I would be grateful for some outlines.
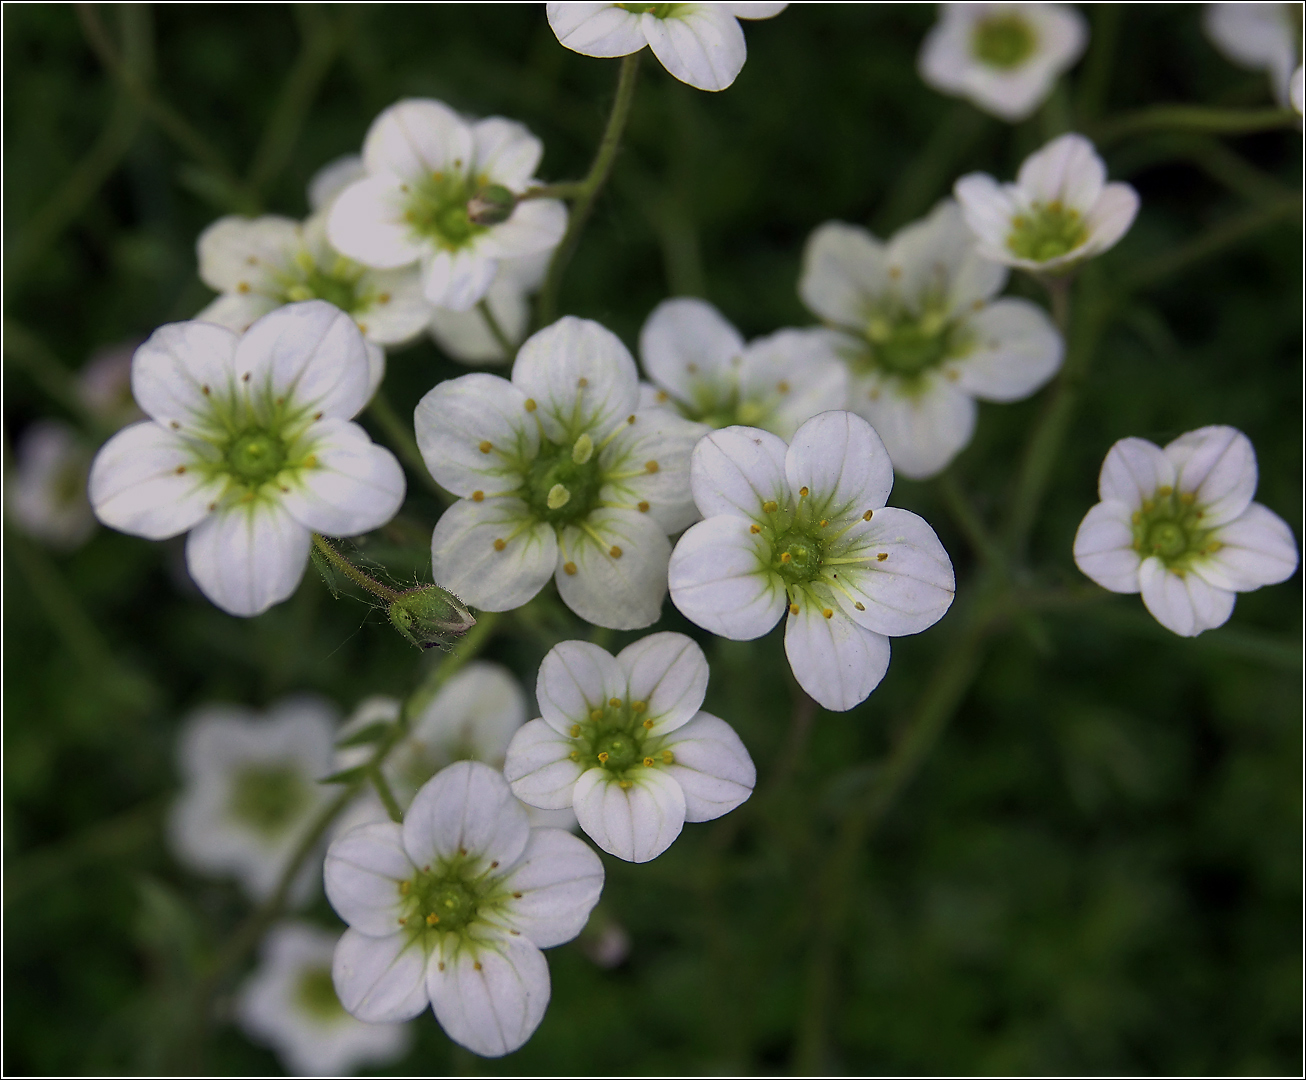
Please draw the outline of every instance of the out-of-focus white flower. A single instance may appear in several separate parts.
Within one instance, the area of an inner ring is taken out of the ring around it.
[[[538,290],[545,278],[554,249],[549,249],[533,255],[500,261],[497,273],[484,298],[501,331],[511,344],[518,345],[526,336],[531,314],[529,298]],[[500,364],[512,359],[490,328],[482,312],[477,309],[462,311],[439,307],[433,309],[429,326],[430,334],[439,347],[451,358],[466,364]]]
[[[1286,580],[1298,566],[1298,548],[1286,522],[1262,505],[1252,502],[1258,478],[1254,449],[1245,435],[1228,426],[1209,426],[1185,434],[1161,448],[1142,438],[1126,438],[1113,445],[1099,475],[1100,502],[1087,513],[1073,541],[1075,562],[1088,577],[1112,592],[1141,593],[1146,608],[1163,626],[1185,637],[1225,624],[1233,610],[1235,594]]]
[[[738,424],[759,427],[789,439],[801,423],[820,412],[846,406],[849,381],[846,368],[834,358],[832,336],[820,329],[785,329],[746,345],[738,331],[708,302],[691,298],[676,298],[662,302],[647,318],[640,336],[640,354],[646,372],[659,391],[655,400],[712,429]]]
[[[411,1030],[406,1024],[366,1024],[349,1015],[340,1003],[333,985],[331,966],[339,935],[308,923],[287,921],[274,925],[263,940],[260,965],[242,986],[235,1001],[235,1015],[248,1037],[273,1049],[293,1076],[353,1075],[359,1065],[388,1063],[406,1055],[412,1043]]]
[[[596,910],[578,940],[578,944],[587,957],[600,968],[611,969],[618,967],[628,958],[631,950],[631,937],[622,925],[613,919],[601,916]]]
[[[617,57],[636,52],[647,45],[670,74],[695,88],[710,91],[722,91],[734,82],[746,61],[746,43],[738,19],[768,19],[782,12],[788,3],[550,3],[546,5],[548,21],[560,43],[573,51],[593,57]]]
[[[236,706],[210,705],[198,710],[185,720],[178,739],[178,761],[184,788],[169,816],[168,833],[171,846],[179,860],[200,873],[236,876],[255,902],[269,897],[316,815],[334,795],[317,781],[331,771],[336,712],[323,701],[297,697],[272,706],[264,717]],[[307,899],[317,878],[317,864],[308,859],[291,892],[297,903]]]
[[[657,857],[677,838],[686,822],[711,820],[735,808],[749,797],[756,780],[755,768],[741,740],[726,722],[700,709],[710,673],[701,649],[685,635],[666,632],[646,636],[614,656],[596,645],[580,641],[562,642],[547,654],[538,673],[537,696],[543,717],[526,724],[511,740],[504,772],[516,795],[529,804],[553,810],[573,806],[580,826],[600,848],[627,861],[644,862]]]
[[[102,446],[92,466],[89,489],[97,517],[113,529],[161,540],[189,530],[186,561],[192,578],[208,598],[228,613],[250,617],[289,597],[303,576],[313,531],[347,537],[381,526],[397,512],[406,491],[403,473],[393,454],[373,444],[361,427],[348,421],[364,407],[370,394],[368,349],[354,321],[327,302],[308,301],[285,306],[258,320],[243,336],[203,321],[169,324],[158,329],[134,355],[132,377],[135,399],[151,419],[125,428]]]
[[[886,673],[890,656],[889,637],[918,633],[940,619],[953,601],[954,581],[951,561],[931,527],[914,513],[884,506],[894,479],[889,457],[875,431],[855,413],[825,412],[802,425],[789,448],[778,437],[757,429],[736,427],[710,433],[694,449],[691,474],[694,497],[705,520],[688,529],[675,547],[669,569],[671,600],[689,619],[713,633],[739,641],[764,636],[786,612],[785,649],[798,684],[817,702],[831,711],[847,711],[866,698]]]
[[[117,429],[144,417],[131,395],[131,368],[133,354],[142,342],[138,339],[134,341],[96,351],[77,375],[76,394],[88,412],[108,426]]]
[[[389,822],[364,826],[334,841],[327,854],[324,874],[328,899],[349,927],[336,949],[332,974],[340,1001],[355,1017],[368,1022],[391,1022],[414,1017],[429,1004],[448,1037],[478,1054],[495,1058],[525,1044],[542,1019],[551,992],[547,963],[540,950],[571,940],[581,931],[601,892],[604,874],[600,860],[583,841],[560,829],[530,828],[525,811],[500,773],[484,763],[463,761],[442,770],[418,792],[401,825]]]
[[[965,97],[981,109],[1012,123],[1027,118],[1050,93],[1057,78],[1077,61],[1087,45],[1088,31],[1083,17],[1069,5],[1034,3],[950,3],[942,5],[941,18],[924,41],[918,61],[919,73],[930,86],[950,95]]]
[[[435,480],[462,499],[442,515],[433,534],[434,577],[469,604],[490,611],[511,610],[527,602],[554,576],[563,601],[586,621],[618,629],[641,628],[657,620],[665,594],[669,534],[685,527],[696,516],[687,483],[689,455],[702,428],[664,410],[638,408],[639,388],[634,359],[616,336],[595,322],[567,317],[533,335],[518,352],[510,381],[482,372],[439,383],[416,407],[416,441]]]
[[[353,183],[366,177],[367,173],[362,157],[356,154],[345,154],[333,160],[318,170],[310,180],[307,190],[307,197],[310,209],[314,213],[328,209],[338,195]]]
[[[87,482],[91,459],[90,451],[76,431],[68,424],[55,420],[38,420],[25,430],[16,448],[16,468],[7,485],[6,498],[10,519],[29,535],[56,550],[71,551],[83,545],[94,531],[96,522],[87,495]]]
[[[1007,268],[981,256],[956,204],[946,199],[924,220],[904,227],[885,244],[858,226],[832,222],[820,226],[807,241],[798,291],[807,307],[836,329],[819,340],[853,373],[849,407],[870,422],[888,450],[895,471],[917,480],[939,473],[972,438],[977,414],[975,399],[1006,402],[1027,398],[1059,369],[1064,351],[1061,337],[1042,308],[1019,297],[994,299],[1007,281]]]
[[[1203,27],[1208,37],[1218,50],[1234,63],[1247,68],[1267,71],[1275,98],[1284,107],[1291,103],[1291,80],[1295,69],[1300,65],[1303,24],[1301,3],[1210,3],[1203,12]]]
[[[1300,114],[1306,113],[1306,68],[1299,66],[1291,77],[1289,96],[1293,108]]]
[[[958,180],[953,188],[967,224],[978,239],[978,252],[986,258],[1033,272],[1062,273],[1114,246],[1129,229],[1139,208],[1138,194],[1130,185],[1120,182],[1106,183],[1106,168],[1089,140],[1078,134],[1066,134],[1049,143],[1023,162],[1015,184],[1000,184],[988,174],[971,173]]]
[[[389,108],[376,118],[366,136],[362,157],[368,174],[338,193],[330,206],[327,230],[333,247],[368,267],[391,270],[418,264],[424,296],[432,305],[466,311],[486,294],[502,260],[532,255],[556,246],[566,227],[566,210],[560,200],[517,198],[537,182],[532,178],[543,152],[542,144],[521,124],[498,117],[475,121],[464,120],[441,101],[409,98]]]

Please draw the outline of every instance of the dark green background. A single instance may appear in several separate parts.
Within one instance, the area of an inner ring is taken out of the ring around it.
[[[807,741],[789,735],[792,690],[778,635],[747,645],[702,636],[713,668],[707,706],[739,729],[760,767],[760,794],[723,823],[691,826],[664,857],[640,867],[610,859],[602,909],[630,930],[631,959],[604,972],[572,944],[549,953],[555,995],[539,1032],[518,1055],[487,1063],[452,1049],[428,1013],[404,1072],[784,1072],[801,1066],[860,1073],[1300,1072],[1301,1056],[1301,578],[1240,598],[1229,626],[1186,642],[1157,627],[1135,597],[1114,597],[1011,626],[989,640],[984,667],[941,742],[850,872],[849,917],[836,945],[828,1007],[809,997],[815,890],[843,815],[865,787],[950,635],[949,618],[920,637],[895,641],[891,672],[867,702],[848,714],[817,714]],[[183,874],[162,847],[160,816],[174,790],[173,735],[187,710],[214,698],[262,705],[291,690],[318,689],[347,710],[365,694],[411,689],[427,663],[360,603],[333,599],[310,573],[294,598],[253,621],[230,618],[177,584],[181,540],[158,545],[101,530],[83,551],[57,558],[10,534],[5,567],[5,1068],[8,1073],[275,1070],[275,1060],[219,1021],[209,1039],[187,1044],[184,987],[246,910],[234,888]],[[564,285],[562,310],[601,319],[632,344],[649,309],[670,293],[705,294],[749,336],[808,321],[794,290],[805,236],[831,217],[870,225],[882,234],[925,212],[959,174],[977,167],[1009,179],[1025,155],[1067,126],[1160,102],[1266,107],[1266,77],[1230,66],[1201,35],[1197,7],[1094,8],[1091,52],[1038,118],[1010,127],[924,87],[913,68],[931,7],[797,5],[772,21],[745,24],[750,57],[735,86],[716,96],[691,90],[645,62],[625,147]],[[545,140],[545,179],[581,176],[605,118],[618,65],[563,50],[538,6],[172,6],[99,9],[110,36],[135,40],[156,93],[244,172],[305,38],[339,42],[308,115],[261,207],[301,216],[307,179],[332,156],[357,150],[371,118],[402,95],[435,96],[470,114],[517,117]],[[35,417],[65,414],[30,372],[56,358],[75,370],[93,350],[193,315],[210,295],[195,277],[194,237],[229,206],[217,181],[148,118],[57,228],[31,228],[103,130],[116,97],[68,5],[5,5],[5,314],[28,332],[21,359],[6,344],[5,421],[9,446]],[[1249,234],[1123,302],[1103,337],[1031,546],[1038,582],[1080,584],[1069,547],[1110,443],[1132,434],[1162,442],[1205,423],[1232,423],[1252,438],[1262,466],[1258,497],[1301,533],[1301,232],[1292,216]],[[1176,133],[1121,138],[1104,153],[1113,177],[1137,186],[1144,207],[1130,235],[1100,263],[1106,283],[1300,187],[1301,133],[1290,129],[1223,139]],[[1000,510],[1040,399],[986,407],[957,473],[985,514]],[[439,508],[414,481],[404,522],[369,549],[398,575],[430,572],[426,538]],[[386,388],[403,416],[438,379],[462,372],[425,343],[392,357]],[[974,561],[931,486],[900,481],[890,501],[926,515],[954,557],[963,602]],[[550,640],[587,633],[560,613],[553,638],[508,628],[489,648],[530,686]],[[690,632],[669,604],[662,626]],[[313,915],[338,926],[324,901]]]

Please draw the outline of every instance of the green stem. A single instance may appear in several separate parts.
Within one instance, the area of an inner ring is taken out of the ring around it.
[[[396,823],[403,823],[403,811],[379,767],[370,766],[365,769],[365,774],[377,793],[392,821]]]
[[[1077,114],[1081,128],[1096,119],[1104,108],[1117,46],[1122,7],[1115,3],[1094,4],[1091,15],[1093,23],[1090,48],[1078,81]]]
[[[97,439],[106,439],[115,433],[88,409],[78,393],[77,381],[62,360],[31,330],[11,318],[5,318],[3,324],[3,349],[6,360],[16,362],[41,391],[75,415],[87,432]]]
[[[996,568],[1005,568],[1006,562],[1005,555],[996,538],[992,536],[986,525],[959,484],[954,470],[950,468],[939,476],[936,483],[945,505],[967,540],[983,561]]]
[[[491,335],[503,351],[506,358],[510,360],[514,357],[516,349],[502,328],[491,308],[487,299],[483,298],[477,304],[477,309]]]
[[[399,418],[384,392],[379,387],[368,407],[368,413],[382,429],[391,447],[409,468],[438,499],[447,505],[456,500],[435,481],[427,467],[414,437]]]
[[[557,313],[558,294],[563,276],[598,195],[611,171],[629,114],[642,50],[622,58],[616,93],[604,132],[589,172],[579,185],[566,231],[550,263],[538,306],[538,323],[544,326],[554,321]]]
[[[521,201],[541,198],[572,199],[584,193],[584,181],[572,181],[538,186],[528,189],[517,197]]]
[[[1228,135],[1250,133],[1279,128],[1293,128],[1301,126],[1301,118],[1294,110],[1281,108],[1241,109],[1183,105],[1158,105],[1123,114],[1090,126],[1087,132],[1099,148],[1127,137],[1159,131],[1194,131]]]
[[[392,603],[399,598],[401,594],[377,581],[357,567],[332,546],[322,535],[313,532],[312,541],[315,549],[336,569],[356,584],[380,598]]]

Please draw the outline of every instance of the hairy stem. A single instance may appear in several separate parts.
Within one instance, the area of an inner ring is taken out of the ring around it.
[[[312,537],[314,548],[329,562],[331,566],[356,584],[380,598],[392,603],[399,598],[401,594],[379,582],[364,572],[347,559],[320,534],[314,533]]]
[[[391,820],[396,823],[403,823],[403,812],[392,790],[378,766],[368,766],[365,771],[365,775],[381,800]]]

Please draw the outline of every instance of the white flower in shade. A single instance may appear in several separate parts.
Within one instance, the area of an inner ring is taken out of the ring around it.
[[[185,721],[178,740],[178,759],[184,791],[170,813],[168,833],[173,851],[184,864],[201,873],[237,876],[250,897],[258,902],[270,896],[312,822],[334,793],[317,781],[331,771],[336,713],[320,699],[289,699],[271,708],[264,717],[236,706],[210,705],[195,712]],[[308,859],[291,893],[299,903],[307,899],[317,878],[317,866]]]
[[[73,428],[62,421],[41,420],[35,422],[24,431],[16,449],[16,468],[6,487],[6,501],[11,521],[32,537],[57,550],[71,551],[83,545],[94,531],[96,522],[87,497],[87,481],[91,460],[90,451]]]
[[[1138,193],[1125,182],[1106,183],[1106,169],[1090,141],[1079,134],[1068,134],[1055,139],[1023,162],[1015,184],[1001,184],[988,174],[972,173],[957,180],[954,192],[983,257],[1032,272],[1061,274],[1114,246],[1130,228],[1139,208]]]
[[[515,346],[525,338],[531,315],[530,298],[543,283],[553,251],[549,249],[531,256],[502,260],[484,299],[504,336]],[[480,309],[460,311],[438,306],[432,312],[429,329],[432,338],[447,355],[461,363],[474,364],[500,364],[512,359],[491,330]]]
[[[601,892],[605,872],[599,859],[584,842],[564,830],[529,827],[526,813],[499,772],[480,762],[458,762],[439,773],[418,792],[401,825],[390,822],[364,826],[334,841],[327,854],[324,873],[327,895],[336,911],[350,926],[336,949],[332,974],[340,1001],[351,1014],[366,1022],[394,1022],[415,1016],[429,1004],[449,1038],[482,1056],[497,1057],[523,1046],[541,1021],[550,996],[548,965],[540,950],[568,942],[581,931]]]
[[[1298,66],[1291,78],[1289,96],[1293,108],[1300,114],[1306,113],[1306,67]]]
[[[332,980],[332,960],[340,935],[304,922],[283,922],[272,926],[261,946],[261,964],[240,989],[235,1002],[235,1014],[243,1031],[253,1040],[274,1049],[291,1074],[305,1076],[352,1075],[359,1065],[388,1063],[406,1055],[412,1043],[412,1032],[407,1024],[365,1024],[348,1014],[338,1000]]]
[[[1225,623],[1232,613],[1236,594],[1286,580],[1298,566],[1298,550],[1291,531],[1282,519],[1253,499],[1258,479],[1255,453],[1247,437],[1229,426],[1209,426],[1185,434],[1161,448],[1142,438],[1125,438],[1114,445],[1106,457],[1099,478],[1100,502],[1085,515],[1074,540],[1074,559],[1081,570],[1096,583],[1115,593],[1141,593],[1146,608],[1162,625],[1179,635],[1192,636]]]
[[[442,102],[426,99],[403,100],[377,116],[366,136],[362,157],[368,174],[336,195],[329,212],[328,235],[336,249],[365,265],[383,270],[418,265],[425,298],[437,306],[467,311],[485,295],[502,260],[531,255],[555,247],[566,228],[566,209],[558,199],[530,199],[518,202],[517,196],[536,183],[533,177],[543,151],[542,143],[521,124],[498,117],[476,121],[463,119]]]
[[[541,663],[536,692],[542,716],[523,726],[510,745],[504,771],[519,799],[544,808],[573,807],[581,827],[601,849],[628,861],[643,862],[659,856],[679,835],[685,822],[708,821],[731,811],[750,796],[756,779],[755,767],[741,740],[727,723],[701,709],[710,670],[699,646],[685,635],[667,632],[645,636],[614,657],[598,646],[577,640],[556,645]]]
[[[951,3],[942,5],[941,17],[923,43],[918,62],[921,77],[932,87],[950,95],[964,97],[983,110],[1013,123],[1028,117],[1050,93],[1057,78],[1077,61],[1087,44],[1088,32],[1084,18],[1069,5],[1033,3]]]
[[[670,533],[682,529],[697,517],[687,485],[690,452],[703,428],[663,409],[639,409],[639,385],[633,357],[616,336],[595,322],[567,317],[531,336],[518,352],[510,380],[481,372],[442,382],[424,397],[416,409],[415,434],[426,464],[438,483],[462,498],[442,515],[433,534],[434,577],[471,606],[493,611],[510,610],[527,602],[554,576],[563,601],[582,618],[598,625],[624,630],[648,626],[658,618],[665,595]]]
[[[1031,395],[1060,367],[1064,344],[1045,311],[1030,301],[1013,297],[995,299],[1007,280],[1008,269],[981,256],[956,204],[946,199],[925,219],[903,228],[885,244],[857,226],[834,222],[824,224],[807,240],[799,289],[803,302],[836,331],[824,339],[852,373],[849,407],[869,421],[886,444],[895,471],[914,479],[938,473],[972,439],[977,417],[976,399],[1008,403]]]
[[[930,526],[914,513],[885,506],[894,479],[889,457],[874,430],[861,418],[849,412],[825,412],[802,425],[789,448],[776,435],[741,426],[710,433],[694,450],[691,475],[694,497],[705,519],[685,532],[673,552],[669,570],[671,600],[690,620],[716,634],[735,640],[750,640],[764,635],[785,615],[785,650],[798,683],[816,702],[833,711],[846,711],[866,698],[886,673],[890,656],[889,637],[918,633],[940,619],[953,601],[954,579],[950,559]]]
[[[138,340],[95,351],[77,376],[75,387],[78,398],[89,413],[108,426],[117,429],[144,417],[132,397],[131,384],[132,356],[142,342]]]
[[[739,19],[757,20],[771,18],[784,10],[788,3],[550,3],[546,5],[548,21],[560,43],[573,51],[593,57],[617,57],[636,52],[647,45],[670,74],[693,87],[708,91],[722,91],[734,82],[746,61],[746,45]]]
[[[1242,67],[1267,71],[1276,100],[1285,107],[1291,103],[1290,89],[1293,72],[1300,65],[1303,24],[1301,3],[1211,3],[1206,6],[1203,15],[1203,27],[1209,39],[1228,59]]]
[[[846,406],[849,379],[845,367],[833,358],[829,333],[819,329],[783,330],[746,345],[741,335],[711,304],[691,297],[665,300],[648,317],[640,334],[640,353],[646,373],[660,391],[660,399],[689,419],[717,428],[738,424],[759,427],[789,439],[801,423],[820,412]]]
[[[99,519],[116,530],[162,540],[189,530],[186,550],[189,573],[207,597],[230,614],[252,616],[287,598],[298,585],[307,562],[313,531],[338,536],[356,535],[386,523],[402,504],[406,486],[398,461],[349,420],[365,406],[369,395],[369,353],[356,324],[339,310],[319,300],[287,305],[260,319],[243,335],[200,321],[164,325],[134,354],[132,379],[135,398],[150,419],[123,429],[101,448],[90,471],[90,499]]]
[[[353,183],[366,177],[368,171],[360,155],[354,154],[345,154],[333,160],[318,170],[310,180],[307,190],[307,197],[310,209],[315,213],[329,208],[339,194]]]

